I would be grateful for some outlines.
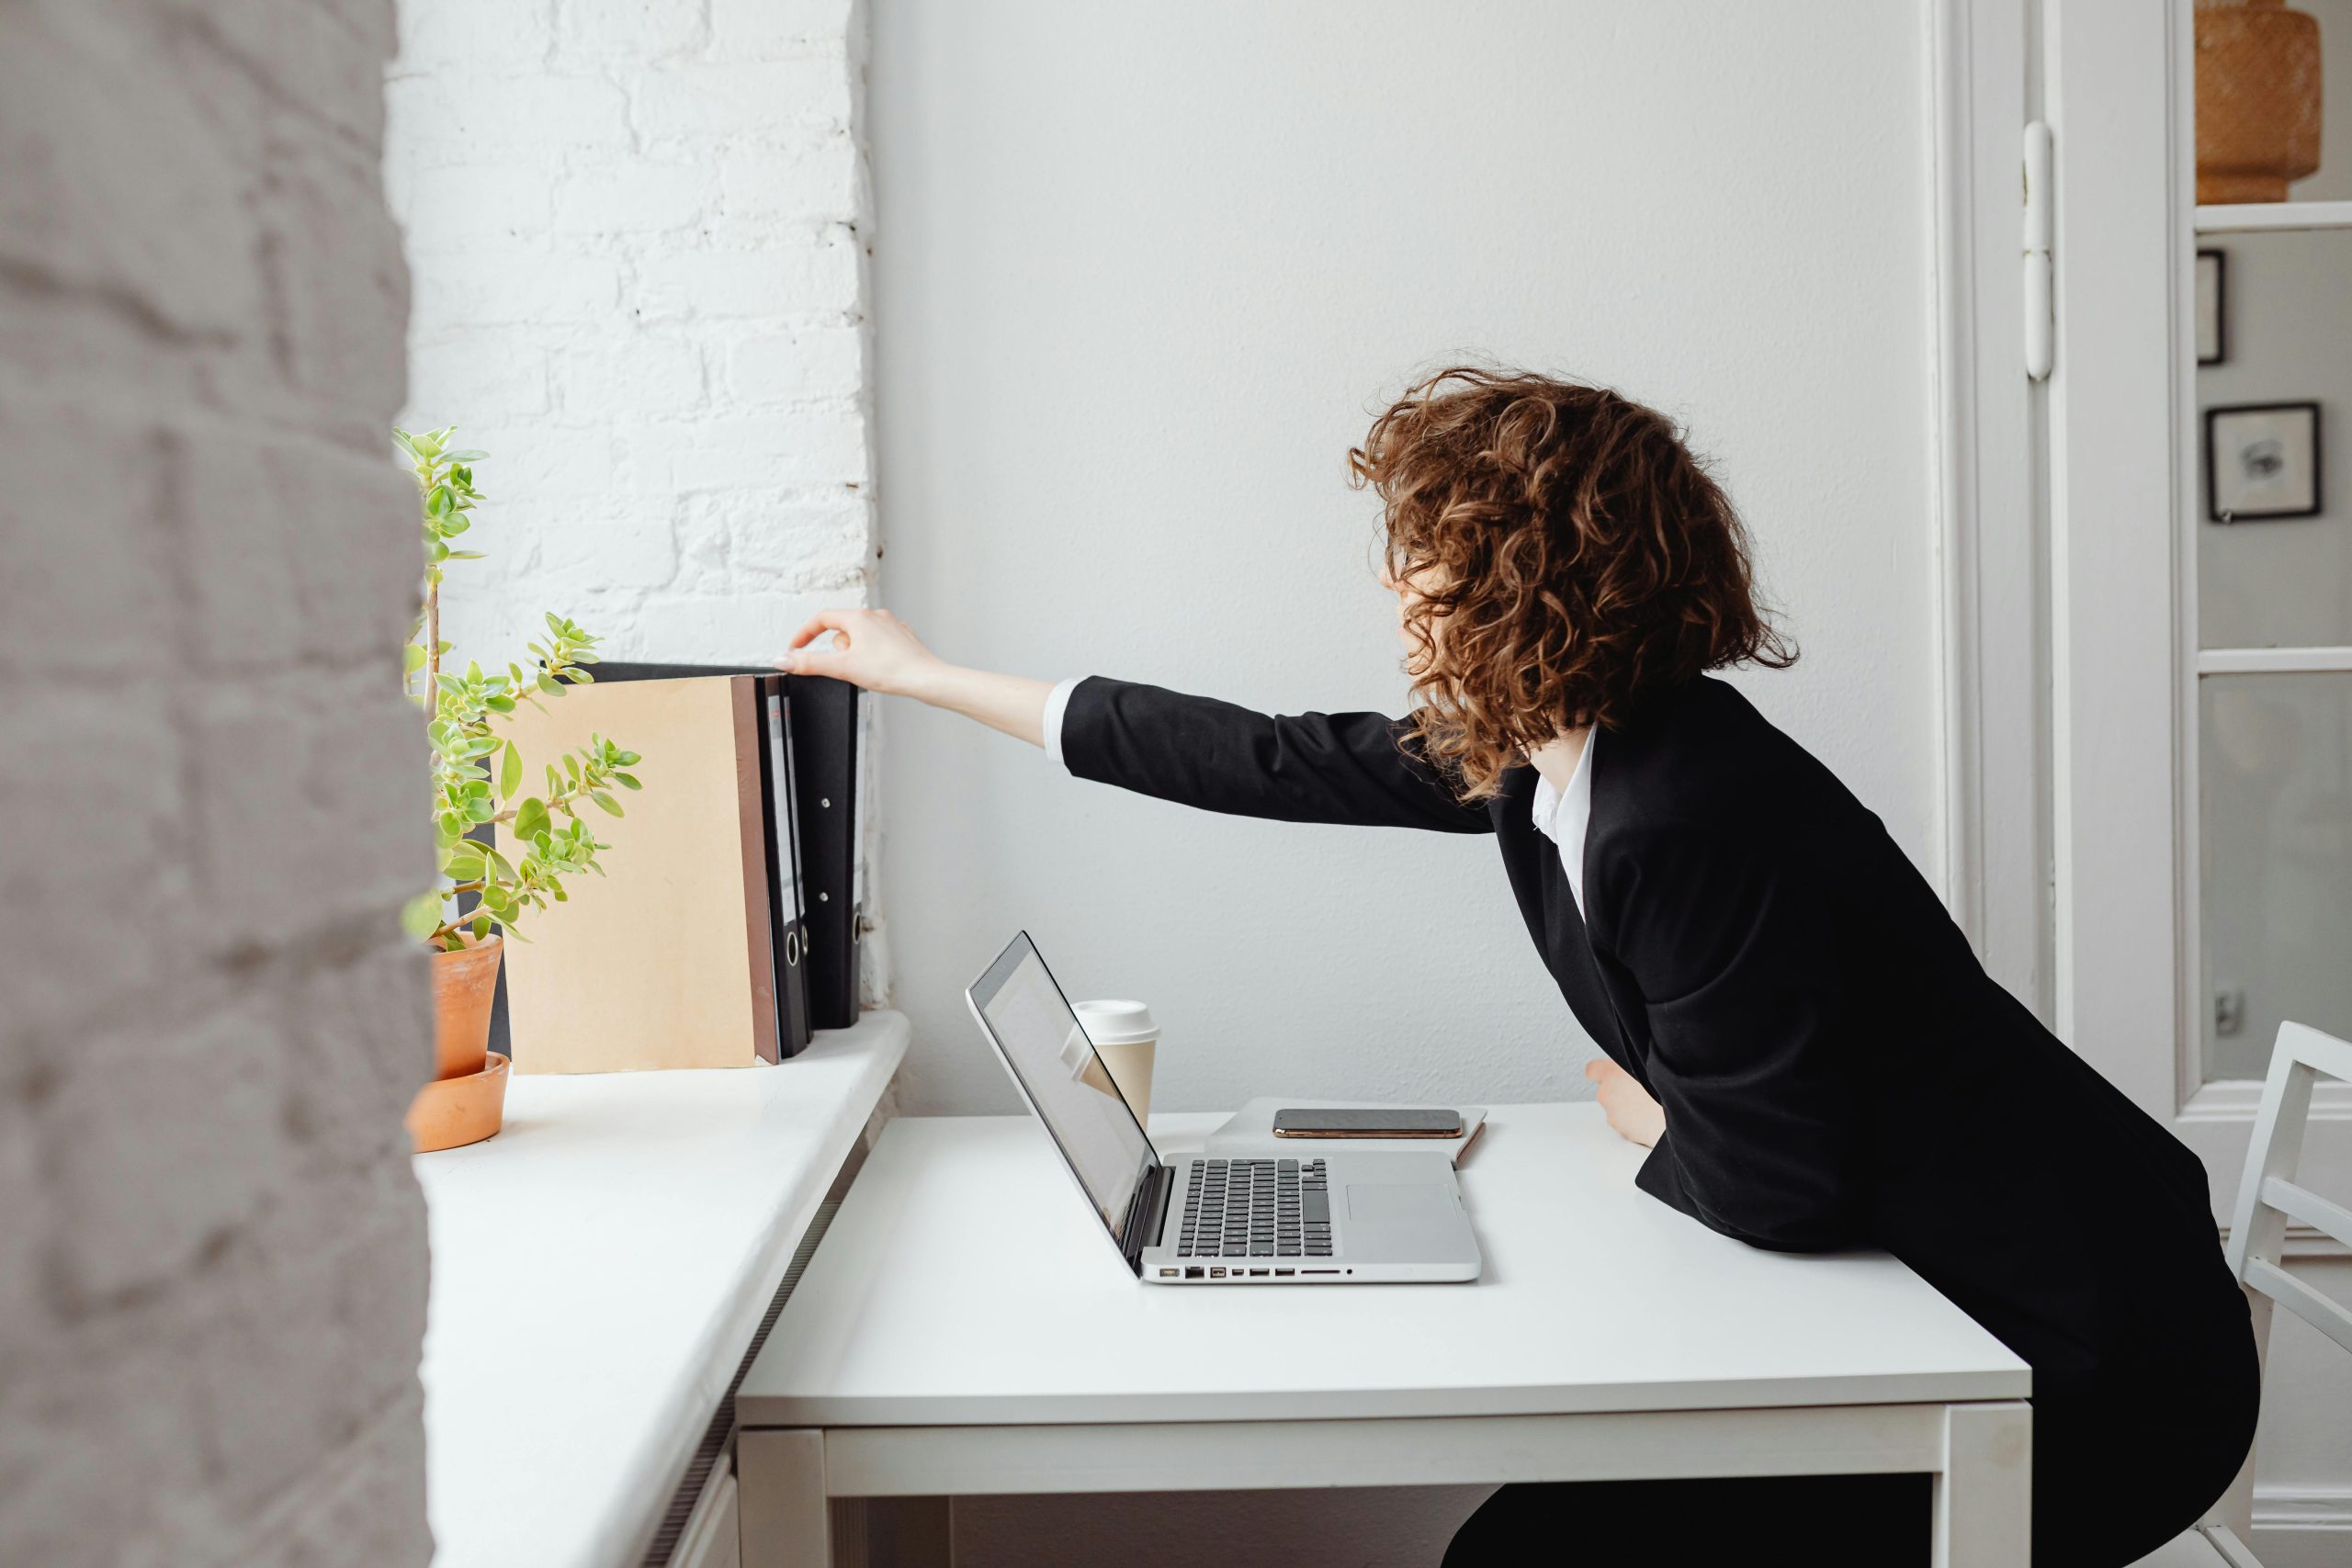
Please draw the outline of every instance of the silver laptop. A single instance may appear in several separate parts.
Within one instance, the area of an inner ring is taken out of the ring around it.
[[[1104,1066],[1026,932],[1019,934],[967,993],[973,1013],[1129,1268],[1146,1281],[1161,1284],[1304,1284],[1473,1280],[1480,1272],[1481,1254],[1464,1209],[1452,1162],[1442,1153],[1330,1153],[1321,1141],[1303,1140],[1296,1157],[1160,1157]]]

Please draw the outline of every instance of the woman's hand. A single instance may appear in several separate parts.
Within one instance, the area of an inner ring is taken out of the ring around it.
[[[875,692],[903,696],[965,716],[1034,745],[1044,746],[1043,717],[1053,687],[1045,682],[952,666],[930,651],[913,631],[885,609],[842,609],[820,612],[800,628],[775,666],[788,673],[837,678]],[[830,631],[837,638],[830,647],[810,646]]]
[[[947,668],[910,628],[886,610],[845,609],[820,612],[801,627],[787,646],[792,650],[776,666],[789,673],[834,677],[882,694],[921,696],[927,677],[935,677]],[[830,648],[808,646],[830,631],[837,638]]]
[[[1612,1061],[1603,1057],[1587,1062],[1584,1075],[1598,1086],[1596,1097],[1603,1109],[1610,1126],[1628,1141],[1644,1147],[1653,1147],[1667,1127],[1663,1110],[1634,1077]]]

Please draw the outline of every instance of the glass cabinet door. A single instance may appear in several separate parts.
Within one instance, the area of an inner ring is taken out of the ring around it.
[[[2192,790],[2200,1017],[2194,1021],[2203,1081],[2262,1077],[2279,1021],[2291,1020],[2352,1036],[2352,0],[2294,0],[2317,17],[2323,44],[2324,130],[2317,172],[2286,186],[2284,201],[2222,203],[2201,187],[2193,245],[2194,484],[2181,503],[2193,588]]]

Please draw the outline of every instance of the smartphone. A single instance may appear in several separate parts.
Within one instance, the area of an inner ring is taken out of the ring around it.
[[[1457,1138],[1464,1128],[1460,1113],[1451,1109],[1281,1109],[1274,1113],[1272,1130],[1276,1136],[1298,1138]]]

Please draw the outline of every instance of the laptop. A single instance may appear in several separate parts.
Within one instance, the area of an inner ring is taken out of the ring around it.
[[[1467,1281],[1478,1277],[1482,1259],[1449,1157],[1440,1153],[1351,1153],[1303,1139],[1297,1157],[1160,1156],[1092,1048],[1077,1017],[1027,934],[1023,931],[967,990],[967,1003],[1028,1106],[1043,1123],[1087,1201],[1131,1271],[1154,1284],[1297,1284]]]

